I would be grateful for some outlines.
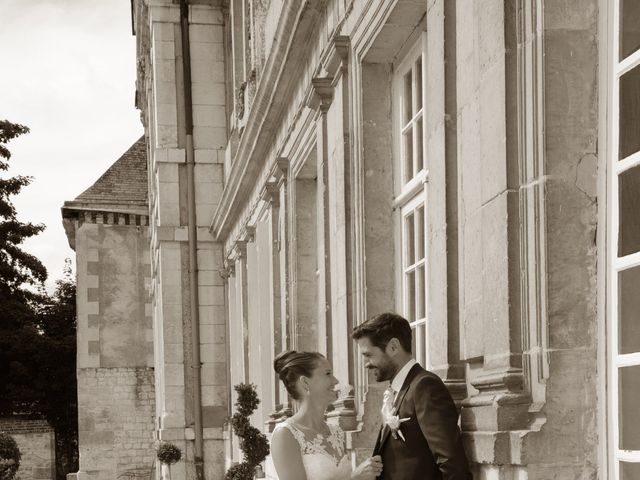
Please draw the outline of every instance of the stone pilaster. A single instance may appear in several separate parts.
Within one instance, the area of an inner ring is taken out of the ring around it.
[[[516,54],[506,46],[511,40],[509,27],[501,27],[510,21],[504,2],[491,2],[476,10],[458,2],[456,6],[457,34],[457,78],[458,201],[460,281],[460,323],[465,326],[462,341],[462,356],[469,364],[469,380],[478,393],[463,402],[462,423],[464,430],[498,431],[525,427],[528,397],[524,391],[520,334],[519,222],[518,207],[517,161],[507,142],[509,125],[517,120],[508,106],[514,91],[509,77],[511,56]],[[480,39],[484,48],[477,49],[476,39]]]

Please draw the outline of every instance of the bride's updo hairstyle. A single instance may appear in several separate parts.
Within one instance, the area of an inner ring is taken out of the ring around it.
[[[319,360],[325,357],[317,352],[300,352],[289,350],[281,353],[274,359],[274,369],[285,386],[288,393],[296,400],[300,400],[301,395],[296,389],[296,383],[301,376],[311,377],[314,369],[316,368]]]

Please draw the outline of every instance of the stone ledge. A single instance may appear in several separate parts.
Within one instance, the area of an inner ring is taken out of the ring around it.
[[[204,5],[189,5],[189,15],[188,20],[189,24],[224,25],[224,18],[221,9]]]
[[[479,432],[463,432],[463,440],[468,457],[471,462],[482,464],[521,465],[525,456],[526,440],[529,435],[536,432],[529,430],[517,430],[515,431]]]
[[[183,426],[182,428],[166,428],[158,430],[158,436],[159,440],[164,441],[168,441],[187,440],[187,435],[186,430]]]

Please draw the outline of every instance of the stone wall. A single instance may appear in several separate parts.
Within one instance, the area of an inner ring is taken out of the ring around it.
[[[288,398],[254,353],[266,349],[265,359],[287,348],[318,348],[327,353],[344,388],[331,416],[347,428],[356,455],[369,454],[377,433],[382,386],[370,381],[347,334],[352,326],[381,311],[403,309],[399,210],[420,191],[425,194],[428,230],[428,350],[427,366],[441,375],[461,405],[465,442],[477,479],[533,479],[593,477],[596,446],[595,300],[595,166],[597,39],[595,2],[556,2],[543,10],[541,1],[455,0],[354,2],[309,0],[303,3],[270,1],[257,34],[268,42],[260,52],[248,52],[242,2],[232,2],[230,13],[193,5],[190,18],[194,99],[200,282],[202,326],[203,390],[207,470],[220,473],[222,420],[234,399],[228,387],[245,380],[258,382],[264,407],[256,416],[276,421],[291,412]],[[182,91],[177,6],[158,0],[146,13],[139,1],[138,36],[145,27],[151,40],[137,54],[155,55],[139,86],[151,152],[152,179],[151,238],[159,436],[186,446],[186,462],[177,468],[173,478],[192,476],[192,383],[186,214],[186,183],[183,105],[174,93]],[[392,81],[400,58],[417,46],[424,56],[424,141],[428,171],[401,200],[398,187],[399,132],[391,119],[399,100]],[[251,55],[265,56],[263,68],[248,79]],[[226,446],[228,460],[238,460],[232,437]],[[228,124],[221,116],[221,108],[226,88]],[[263,336],[262,325],[274,331]]]
[[[129,472],[150,472],[154,459],[154,429],[155,407],[153,356],[150,303],[147,289],[150,273],[150,260],[145,216],[133,214],[129,225],[113,221],[114,215],[85,216],[75,230],[78,284],[77,294],[78,314],[78,408],[80,467],[78,478],[114,479]]]
[[[128,225],[109,224],[107,215],[100,215],[89,221],[85,220],[76,230],[76,242],[78,289],[77,293],[78,315],[78,368],[153,366],[153,355],[151,312],[147,291],[150,274],[150,260],[146,226],[138,224]]]
[[[199,372],[202,411],[204,474],[206,478],[221,478],[223,470],[222,428],[228,416],[228,371],[226,349],[224,286],[222,276],[222,247],[209,232],[208,227],[222,192],[227,126],[230,117],[225,96],[226,57],[224,47],[226,39],[225,15],[232,14],[241,19],[243,3],[237,2],[232,12],[219,7],[219,2],[190,2],[189,23],[193,135],[195,216],[197,228],[197,266],[190,265],[189,236],[188,170],[185,160],[189,143],[185,134],[183,63],[179,5],[170,1],[147,2],[135,1],[134,6],[134,22],[138,45],[138,55],[142,58],[149,56],[149,64],[138,70],[138,100],[149,145],[150,252],[151,264],[150,298],[152,303],[156,388],[157,439],[177,444],[184,452],[183,460],[171,468],[171,477],[176,479],[193,477],[197,460],[193,439],[197,436],[194,403],[196,380]],[[193,330],[196,326],[191,303],[197,292],[198,304],[200,351],[200,366],[193,365]],[[197,271],[196,282],[189,274],[190,267]],[[166,472],[157,469],[157,476],[166,477]]]
[[[155,456],[153,419],[155,411],[153,368],[122,368],[87,368],[78,370],[79,414],[79,445],[81,469],[89,478],[99,480],[113,480],[117,478],[126,478],[127,472],[151,471]]]
[[[21,452],[21,463],[15,480],[55,480],[55,434],[53,428],[44,420],[0,419],[0,432],[6,432],[14,438]]]

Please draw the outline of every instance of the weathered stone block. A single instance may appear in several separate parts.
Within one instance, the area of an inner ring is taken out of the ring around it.
[[[194,146],[198,149],[223,149],[227,142],[227,138],[226,128],[222,127],[208,127],[194,126]]]
[[[224,106],[198,105],[194,105],[193,108],[194,125],[205,127],[219,127],[226,128],[226,114]]]
[[[214,105],[225,106],[225,88],[224,83],[220,82],[218,83],[209,82],[205,83],[194,83],[192,86],[192,96],[194,105]]]
[[[546,182],[546,196],[548,213],[547,234],[547,267],[549,276],[548,285],[548,302],[550,347],[555,348],[571,348],[592,346],[597,327],[595,320],[596,316],[596,278],[595,274],[597,254],[595,240],[597,214],[595,201],[570,182],[550,180]]]
[[[173,41],[174,37],[175,25],[172,23],[155,22],[152,26],[152,36],[154,43],[158,41]]]

